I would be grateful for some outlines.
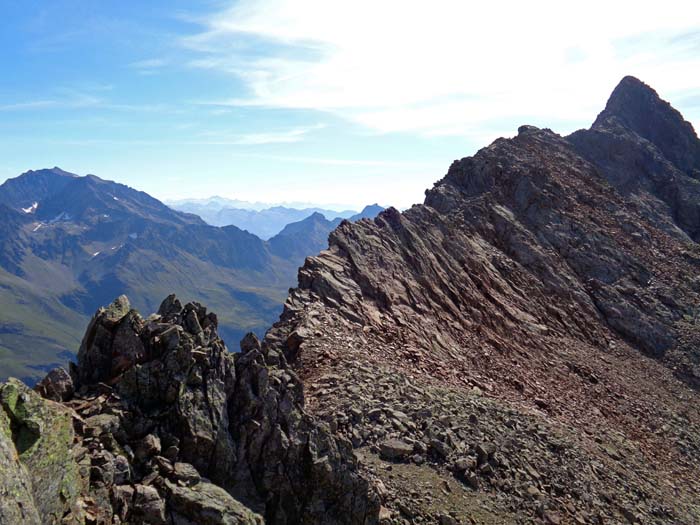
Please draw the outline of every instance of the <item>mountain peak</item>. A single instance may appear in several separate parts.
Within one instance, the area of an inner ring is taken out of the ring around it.
[[[52,167],[51,169],[41,170],[53,173],[57,175],[70,177],[72,178],[77,177],[79,176],[75,174],[64,170],[57,166]]]
[[[598,116],[593,125],[594,130],[614,130],[618,132],[623,128],[638,135],[652,143],[671,161],[680,169],[689,174],[700,168],[700,142],[691,124],[683,119],[683,116],[666,101],[661,98],[653,88],[633,76],[625,76],[614,89],[603,111]]]
[[[13,209],[27,213],[27,209],[36,209],[36,205],[42,202],[46,197],[59,191],[72,181],[79,178],[77,175],[65,171],[57,167],[27,171],[16,177],[8,179],[0,186],[0,202]]]
[[[639,79],[631,75],[627,75],[621,79],[621,80],[616,87],[611,97],[616,94],[627,92],[634,92],[632,91],[643,92],[658,98],[660,98],[657,92],[650,86]]]
[[[628,123],[633,122],[640,118],[641,114],[650,111],[655,108],[663,107],[666,111],[673,110],[669,104],[661,99],[657,92],[650,86],[633,76],[625,76],[614,89],[607,102],[605,110],[598,116],[596,123],[606,118],[613,117],[617,117],[624,120]]]
[[[375,202],[374,204],[367,205],[363,208],[361,212],[350,217],[349,220],[352,222],[365,218],[371,219],[375,217],[385,209],[385,208]]]
[[[54,168],[44,168],[36,170],[30,170],[23,173],[18,177],[33,176],[31,175],[54,176],[52,175],[63,177],[76,178],[80,176],[64,170],[57,166],[52,167]]]

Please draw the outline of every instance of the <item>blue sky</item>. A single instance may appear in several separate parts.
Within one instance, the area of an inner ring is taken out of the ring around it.
[[[688,1],[646,2],[525,2],[484,3],[434,0],[430,2],[298,0],[216,1],[0,0],[0,66],[0,181],[27,170],[56,165],[79,174],[91,173],[131,185],[162,199],[218,196],[271,202],[300,201],[355,206],[376,201],[403,207],[422,200],[423,191],[442,176],[453,159],[469,155],[499,136],[511,136],[523,122],[548,127],[563,134],[590,125],[617,81],[630,73],[651,84],[699,129],[700,117],[700,3]]]

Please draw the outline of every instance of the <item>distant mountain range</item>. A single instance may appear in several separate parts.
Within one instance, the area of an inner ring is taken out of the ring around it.
[[[208,199],[196,199],[168,202],[172,208],[181,211],[198,215],[210,225],[219,226],[233,225],[256,235],[261,238],[266,240],[281,232],[289,224],[303,220],[315,213],[323,214],[324,218],[330,220],[346,218],[352,220],[356,220],[361,216],[372,216],[372,211],[376,211],[375,215],[384,208],[377,205],[368,206],[360,213],[354,210],[346,210],[338,211],[307,203],[290,203],[283,205],[271,205],[263,203],[227,199],[220,197],[212,197]]]
[[[340,221],[314,215],[286,228],[279,236],[266,241],[235,226],[220,227],[209,225],[197,215],[175,210],[143,192],[91,175],[82,177],[56,168],[27,172],[2,184],[0,190],[0,376],[18,376],[31,383],[53,365],[64,362],[77,350],[85,323],[99,306],[110,302],[116,295],[127,294],[135,307],[148,312],[156,310],[163,297],[173,292],[185,298],[201,301],[219,313],[222,337],[235,342],[247,331],[262,331],[276,319],[289,287],[295,282],[297,270],[307,256],[326,248],[328,235]],[[369,207],[364,216],[369,216],[381,208]]]
[[[319,203],[298,201],[270,202],[234,199],[215,195],[205,198],[165,199],[162,201],[169,206],[176,209],[181,206],[199,206],[203,208],[212,209],[234,208],[260,211],[274,207],[283,207],[295,209],[300,209],[321,208],[336,211],[350,209],[350,207],[342,204],[328,204],[320,205]]]

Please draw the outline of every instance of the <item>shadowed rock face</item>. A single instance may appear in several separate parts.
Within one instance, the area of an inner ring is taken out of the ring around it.
[[[566,138],[581,156],[595,165],[608,182],[627,198],[642,208],[653,221],[673,235],[685,233],[697,242],[700,238],[700,142],[691,124],[683,119],[681,114],[660,98],[652,88],[632,77],[625,77],[613,92],[604,111],[598,116],[591,129],[578,131]],[[664,225],[670,219],[672,225]]]
[[[592,128],[597,129],[623,130],[634,133],[657,147],[664,157],[688,175],[697,177],[700,169],[700,142],[691,124],[684,120],[683,116],[668,103],[660,98],[654,89],[633,77],[627,75],[613,91],[604,110],[595,121]]]
[[[270,523],[374,523],[378,512],[376,496],[359,473],[349,444],[334,437],[328,429],[303,412],[303,396],[299,379],[287,366],[284,356],[271,349],[264,351],[252,333],[243,340],[241,354],[230,354],[216,332],[217,317],[195,302],[183,306],[173,295],[165,299],[158,312],[144,320],[123,295],[107,308],[100,309],[91,321],[70,375],[54,370],[36,389],[64,404],[42,399],[17,381],[1,386],[0,395],[12,432],[2,432],[0,446],[9,451],[8,464],[1,480],[3,487],[16,485],[18,500],[30,502],[19,509],[3,503],[0,514],[14,517],[25,511],[28,523],[56,523],[64,513],[68,523],[198,523],[207,524]],[[60,419],[66,427],[65,440],[52,430]],[[54,465],[64,467],[65,474],[43,477]],[[40,444],[27,450],[30,439]],[[27,420],[26,431],[15,430]],[[19,454],[19,463],[12,461],[12,454]]]

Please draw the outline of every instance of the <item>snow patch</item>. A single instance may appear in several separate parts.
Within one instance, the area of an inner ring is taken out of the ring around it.
[[[34,202],[30,207],[26,208],[22,208],[22,211],[25,213],[30,214],[35,212],[36,211],[38,207],[38,203],[36,202]]]
[[[136,239],[138,238],[138,234],[137,233],[133,233],[129,234],[129,236],[131,239]]]
[[[39,230],[43,225],[44,224],[40,223],[31,231],[34,232],[35,232]]]
[[[121,200],[115,196],[112,196],[113,200],[117,201]]]
[[[99,251],[94,253],[93,254],[91,258],[95,258],[97,256],[102,252]]]

